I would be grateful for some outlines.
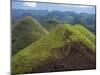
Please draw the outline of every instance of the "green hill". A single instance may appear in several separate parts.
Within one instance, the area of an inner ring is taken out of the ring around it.
[[[96,39],[93,33],[91,32],[87,29],[82,26],[77,24],[78,25],[74,25],[74,28],[78,29],[80,32],[87,36],[88,40],[89,39],[94,43],[95,43],[95,39]]]
[[[12,49],[13,53],[14,54],[20,50],[31,44],[33,42],[37,40],[41,37],[47,34],[48,33],[36,20],[29,16],[25,17],[23,17],[25,18],[20,21],[16,23],[16,26],[15,24],[12,30],[12,42],[13,42],[12,47],[13,51]]]
[[[70,55],[70,52],[74,51],[76,48],[77,52],[79,52],[81,56],[85,58],[86,60],[88,59],[91,63],[91,61],[95,61],[96,60],[91,57],[95,57],[95,44],[84,34],[83,34],[73,26],[67,24],[60,26],[55,29],[55,30],[50,33],[51,34],[46,35],[37,41],[33,43],[29,46],[19,52],[15,55],[13,56],[12,61],[12,72],[17,74],[20,73],[27,73],[38,70],[40,68],[44,66],[50,62],[57,60],[59,60],[66,56]]]
[[[61,22],[59,20],[55,19],[51,19],[43,22],[41,22],[41,24],[44,28],[50,32],[54,30],[56,28],[61,25]]]
[[[40,37],[44,36],[43,35],[37,32],[28,32],[26,33],[21,37],[15,40],[17,41],[14,43],[13,44],[13,48],[12,46],[13,52],[12,50],[13,56],[15,54],[20,50],[26,47],[37,40],[41,38]]]

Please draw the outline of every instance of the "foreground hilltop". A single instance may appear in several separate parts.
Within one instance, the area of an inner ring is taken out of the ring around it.
[[[25,17],[21,20],[16,23],[12,29],[12,35],[13,49],[13,54],[17,53],[18,51],[24,48],[32,43],[37,40],[44,35],[48,34],[47,30],[46,30],[40,25],[41,24],[37,22],[39,21],[37,21],[31,17],[30,16],[26,16],[28,17]]]
[[[54,65],[53,64],[55,64],[55,62],[57,67],[58,66],[62,63],[56,63],[58,61],[61,60],[65,59],[67,61],[62,64],[64,64],[68,66],[64,68],[64,70],[67,70],[73,68],[75,69],[84,69],[84,67],[82,68],[79,67],[77,68],[77,66],[83,63],[84,65],[91,64],[89,67],[88,68],[92,65],[95,65],[95,52],[96,54],[95,47],[95,36],[89,31],[82,26],[80,25],[75,25],[73,26],[68,24],[64,24],[59,26],[53,31],[46,35],[45,35],[41,38],[27,47],[23,49],[13,56],[12,61],[12,72],[15,74],[23,73],[38,72],[42,72],[47,70],[47,68],[43,69],[43,67],[49,66],[49,70],[48,71],[56,71],[58,69],[54,67]],[[50,64],[50,62],[52,66],[53,65],[53,68],[52,70],[50,70],[51,67],[47,64]],[[76,64],[71,63],[73,62],[76,62]],[[77,65],[73,67],[72,65]],[[68,64],[69,65],[71,66],[69,68]],[[82,58],[84,60],[81,60]],[[82,30],[83,28],[83,32]],[[88,36],[89,34],[89,38]],[[80,60],[78,60],[79,58]],[[86,33],[87,32],[89,33]]]

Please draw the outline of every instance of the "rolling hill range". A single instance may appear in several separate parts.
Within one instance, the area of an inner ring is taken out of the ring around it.
[[[27,21],[25,17],[25,19],[21,21],[22,22],[15,26],[13,38],[14,39],[17,39],[17,37],[20,43],[25,37],[26,39],[29,38],[34,37],[34,31],[43,34],[43,37],[39,38],[36,42],[32,41],[32,43],[23,49],[22,49],[12,57],[12,70],[13,74],[29,73],[38,72],[58,71],[64,70],[77,69],[84,69],[95,68],[95,57],[96,53],[95,46],[95,35],[82,26],[80,25],[73,25],[73,26],[69,24],[65,24],[59,25],[55,29],[48,33],[41,25],[36,22],[35,23],[32,19]],[[21,36],[23,33],[27,33],[23,31],[31,32],[25,35],[26,36]],[[40,36],[39,34],[35,33],[37,37]],[[31,27],[27,26],[28,25],[26,24],[31,25]],[[32,24],[34,26],[32,29]],[[16,40],[15,41],[14,43],[16,43]],[[29,19],[31,18],[29,17],[28,17]],[[17,27],[19,25],[18,29]],[[25,29],[22,28],[24,27]],[[24,43],[23,41],[22,43]],[[60,70],[59,68],[60,66]],[[20,25],[21,24],[23,25]],[[45,34],[47,35],[44,35]],[[17,48],[16,49],[17,51]],[[50,67],[51,66],[53,67]]]
[[[45,20],[51,20],[51,18],[54,18],[61,21],[62,23],[66,23],[74,25],[75,24],[83,24],[85,26],[91,31],[95,33],[96,32],[95,28],[96,22],[95,18],[96,20],[96,14],[82,13],[78,13],[71,11],[67,11],[63,12],[59,11],[55,11],[41,10],[37,10],[33,9],[31,10],[27,9],[29,10],[17,9],[13,9],[12,12],[12,20],[13,18],[12,23],[14,23],[18,20],[24,18],[22,17],[31,16],[34,18],[39,22],[43,21],[42,22]]]
[[[20,50],[24,48],[34,42],[40,38],[44,35],[48,34],[48,31],[41,26],[40,23],[39,24],[36,20],[29,16],[25,17],[21,20],[16,23],[12,29],[12,47],[13,51],[12,49],[13,52],[12,53],[14,54],[18,52]]]

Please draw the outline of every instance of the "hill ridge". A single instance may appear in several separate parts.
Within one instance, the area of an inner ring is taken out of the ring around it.
[[[50,33],[51,34],[46,35],[37,41],[33,43],[29,46],[19,52],[15,55],[13,56],[12,63],[12,68],[14,73],[20,73],[31,72],[33,69],[34,71],[39,69],[41,65],[43,65],[48,64],[46,63],[54,60],[58,60],[60,59],[65,55],[67,56],[69,53],[71,49],[70,48],[71,45],[70,44],[74,42],[77,42],[74,44],[78,43],[78,45],[83,46],[78,49],[85,51],[84,50],[84,49],[89,48],[89,52],[90,51],[94,54],[89,57],[93,56],[94,58],[95,52],[95,44],[84,35],[72,26],[68,24],[63,24],[65,25],[60,26],[55,30]],[[87,54],[85,57],[85,52],[83,52],[81,53],[84,58],[88,57],[87,56]],[[91,59],[89,60],[93,61],[96,59]],[[85,45],[82,45],[83,43]],[[82,44],[80,44],[81,42]],[[65,48],[62,48],[63,47]]]

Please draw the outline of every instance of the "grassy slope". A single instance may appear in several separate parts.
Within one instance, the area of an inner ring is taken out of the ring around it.
[[[95,38],[94,34],[82,26],[80,25],[75,25],[74,28],[78,29],[80,32],[87,36],[88,40],[89,38],[94,44],[95,42]]]
[[[67,29],[74,34],[70,36],[70,38],[72,41],[76,41],[84,43],[87,47],[89,47],[95,54],[95,43],[92,42],[91,39],[88,38],[87,35],[79,31],[78,29],[74,28],[74,26],[68,25],[67,24]],[[83,29],[85,29],[84,27]],[[85,30],[84,32],[86,32]],[[81,29],[82,31],[82,28]],[[95,35],[94,36],[95,38]]]
[[[36,20],[29,16],[25,17],[20,21],[16,23],[16,26],[15,24],[12,30],[12,34],[13,38],[16,38],[24,34],[26,33],[24,32],[32,32],[30,31],[41,32],[39,33],[44,34],[48,33]]]
[[[26,17],[16,24],[14,28],[12,30],[12,39],[14,40],[13,47],[13,54],[15,54],[18,50],[22,49],[27,46],[31,44],[33,42],[37,40],[44,35],[48,33],[36,20],[29,16],[27,17]]]
[[[15,43],[14,43],[12,48],[14,49],[12,51],[13,55],[15,54],[22,49],[26,47],[37,40],[41,38],[40,37],[44,36],[43,35],[37,32],[28,32],[26,33],[21,37],[17,39]]]
[[[13,73],[27,73],[37,69],[42,65],[44,65],[49,62],[54,60],[59,59],[62,57],[63,57],[64,53],[67,53],[68,49],[67,47],[66,51],[62,52],[64,51],[57,49],[63,47],[66,42],[66,46],[67,45],[71,42],[73,41],[85,43],[84,44],[88,47],[94,52],[95,52],[95,46],[93,42],[90,42],[92,41],[87,38],[87,37],[70,25],[64,25],[59,27],[56,30],[47,35],[43,37],[39,40],[33,43],[29,46],[19,52],[15,55],[13,56],[12,63],[12,69]]]

